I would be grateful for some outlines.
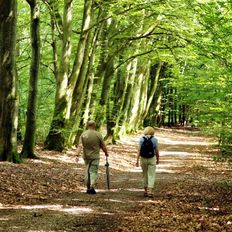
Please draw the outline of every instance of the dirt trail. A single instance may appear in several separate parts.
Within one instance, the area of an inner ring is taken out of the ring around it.
[[[0,192],[0,231],[98,231],[232,231],[231,204],[232,200],[231,185],[231,172],[225,164],[212,162],[212,155],[218,153],[213,145],[213,141],[193,134],[193,132],[184,131],[158,130],[156,134],[160,145],[160,163],[157,167],[157,177],[154,200],[151,200],[143,197],[141,169],[135,167],[136,145],[140,135],[131,135],[123,139],[116,145],[109,146],[110,153],[111,183],[111,191],[106,190],[105,178],[104,157],[102,157],[99,173],[99,183],[96,195],[86,195],[83,183],[83,161],[77,165],[74,162],[75,151],[69,151],[65,154],[43,151],[38,147],[39,160],[27,161],[23,164],[17,165],[9,163],[0,163]]]

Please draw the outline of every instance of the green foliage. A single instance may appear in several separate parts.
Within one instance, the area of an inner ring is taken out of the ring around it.
[[[119,127],[127,129],[133,107],[136,88],[143,88],[149,71],[144,72],[144,79],[139,85],[138,81],[139,69],[150,70],[151,66],[159,61],[165,62],[169,66],[159,81],[159,90],[162,94],[162,105],[155,109],[151,107],[150,113],[153,114],[149,122],[154,119],[157,113],[162,112],[167,122],[167,116],[170,111],[177,116],[180,112],[179,107],[186,106],[188,110],[188,119],[196,126],[200,127],[206,132],[217,137],[220,145],[227,154],[231,153],[232,115],[232,88],[231,69],[232,62],[231,58],[232,46],[230,42],[232,38],[231,9],[231,3],[227,1],[201,1],[177,0],[157,1],[135,0],[105,1],[97,0],[94,5],[95,19],[91,30],[95,30],[99,25],[103,25],[95,53],[93,68],[95,79],[91,103],[92,108],[90,117],[97,117],[100,122],[107,122],[105,108],[99,105],[101,92],[105,90],[102,78],[110,62],[114,63],[114,72],[120,72],[120,81],[116,80],[117,74],[112,79],[109,91],[109,115],[119,122]],[[57,46],[58,66],[60,62],[62,43],[62,26],[63,1],[56,1],[56,8],[52,8],[47,4],[41,3],[41,65],[39,85],[37,129],[37,141],[43,141],[48,133],[53,115],[56,81],[54,72],[52,48],[51,16],[55,17],[58,24],[54,30]],[[18,48],[17,67],[19,79],[20,103],[20,124],[23,132],[25,122],[30,58],[29,24],[30,20],[29,8],[26,1],[19,1],[18,37]],[[73,1],[73,15],[72,24],[73,28],[70,42],[72,46],[71,54],[70,71],[72,67],[82,25],[83,1]],[[126,91],[126,95],[128,104],[126,110],[119,107],[124,104],[117,91]],[[136,60],[138,64],[136,70],[128,69],[128,65]],[[135,85],[133,79],[126,79],[127,75],[131,76],[135,71]],[[129,89],[123,87],[128,85],[132,88],[133,94],[128,95]],[[140,103],[146,105],[145,96]],[[153,103],[159,95],[155,93]],[[65,128],[66,131],[72,131],[72,128]],[[116,91],[114,85],[118,85]],[[148,92],[150,86],[146,86]],[[145,89],[143,95],[147,94]],[[138,119],[138,123],[143,123]]]
[[[195,38],[191,38],[192,42],[191,45],[190,56],[186,56],[180,65],[179,70],[179,74],[177,68],[176,76],[178,76],[174,84],[178,90],[178,101],[191,106],[191,113],[198,126],[202,128],[210,134],[218,137],[220,146],[225,153],[230,154],[232,142],[231,136],[232,130],[231,126],[232,124],[232,108],[231,94],[232,96],[231,61],[231,45],[227,41],[232,39],[231,26],[231,19],[232,15],[231,8],[231,4],[222,1],[214,2],[213,1],[206,4],[196,2],[193,5],[198,12],[195,19],[199,26],[199,29],[196,34]]]

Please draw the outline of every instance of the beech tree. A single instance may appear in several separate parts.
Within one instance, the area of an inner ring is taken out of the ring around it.
[[[56,94],[55,107],[53,119],[50,130],[45,142],[45,148],[50,149],[54,149],[60,151],[64,150],[64,146],[65,138],[64,133],[65,127],[67,122],[70,118],[72,103],[75,88],[78,84],[82,85],[83,81],[81,78],[81,69],[84,61],[85,49],[87,49],[88,43],[88,39],[90,32],[90,28],[93,18],[93,12],[94,2],[91,0],[86,0],[84,6],[83,17],[80,37],[77,48],[74,61],[73,66],[71,71],[69,71],[69,66],[71,51],[71,45],[70,41],[71,31],[72,4],[72,0],[64,0],[63,29],[63,46],[61,62],[60,69],[61,70],[58,75]]]
[[[31,38],[32,58],[30,70],[29,89],[27,108],[27,114],[26,129],[23,144],[23,148],[21,154],[23,157],[30,158],[35,158],[34,149],[35,144],[36,126],[37,103],[38,91],[38,78],[39,74],[40,56],[40,40],[39,29],[40,5],[39,0],[27,0],[30,7],[31,15]]]
[[[0,160],[4,161],[19,162],[19,157],[17,151],[17,135],[18,113],[18,107],[17,84],[17,78],[15,66],[16,48],[16,30],[17,8],[17,1],[15,0],[4,1],[4,4],[1,0],[0,9]]]

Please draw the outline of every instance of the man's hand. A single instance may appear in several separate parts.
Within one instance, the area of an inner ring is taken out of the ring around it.
[[[157,158],[156,164],[158,165],[159,164],[159,160]]]
[[[136,167],[139,167],[139,161],[136,162]]]
[[[106,155],[104,156],[109,157],[109,154],[107,153],[104,154]]]

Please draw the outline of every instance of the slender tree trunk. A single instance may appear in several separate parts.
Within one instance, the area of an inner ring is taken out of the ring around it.
[[[150,76],[149,74],[150,70],[150,66],[148,61],[148,65],[142,68],[142,70],[141,74],[143,74],[143,79],[140,92],[140,103],[138,109],[137,116],[135,121],[134,128],[136,130],[143,125],[144,121],[145,111],[146,113],[147,103],[149,98],[148,91],[148,84]]]
[[[162,92],[162,85],[159,83],[158,87],[153,98],[153,99],[150,109],[149,107],[149,111],[144,121],[145,126],[149,125],[153,126],[155,125],[159,127],[160,126],[161,116],[161,102],[163,93]]]
[[[128,69],[128,75],[129,75],[128,79],[128,83],[126,89],[125,99],[123,105],[123,109],[120,116],[119,117],[119,122],[122,122],[118,125],[120,126],[118,134],[119,136],[123,136],[127,131],[130,117],[133,103],[133,100],[135,85],[137,70],[138,63],[138,59],[137,58],[133,60],[130,69]]]
[[[134,96],[133,94],[132,108],[128,126],[128,130],[129,132],[136,131],[140,125],[140,118],[143,113],[144,112],[147,100],[146,89],[143,88],[145,88],[144,81],[146,82],[147,79],[149,74],[148,73],[148,67],[146,66],[141,66],[141,64],[139,64],[139,67],[137,73],[138,81],[137,79],[137,84],[135,87]]]
[[[106,110],[106,125],[107,133],[105,139],[106,140],[108,144],[115,144],[116,141],[114,135],[114,128],[116,124],[115,122],[116,122],[117,107],[117,105],[113,105],[110,103],[114,101],[113,100],[111,97],[114,97],[112,96],[107,99]]]
[[[103,32],[103,47],[102,45],[103,52],[103,56],[100,58],[103,59],[103,65],[100,67],[105,69],[101,70],[103,74],[103,78],[102,85],[100,92],[100,99],[96,105],[97,110],[95,112],[95,119],[98,127],[102,127],[101,126],[103,122],[106,117],[106,110],[108,98],[110,94],[111,84],[114,74],[114,61],[115,59],[110,52],[106,53],[104,49],[107,49],[113,45],[113,40],[110,40],[109,38],[111,34],[109,34],[115,30],[115,24],[114,20],[108,20],[104,23]]]
[[[40,18],[39,20],[40,11],[39,0],[27,0],[30,6],[31,12],[31,36],[32,58],[30,71],[29,90],[27,108],[27,112],[26,129],[24,139],[23,148],[21,153],[22,157],[29,158],[35,158],[34,150],[36,130],[36,117],[37,105],[38,83],[39,72],[40,56],[40,37],[39,30]]]
[[[113,140],[120,139],[121,135],[119,133],[121,127],[123,123],[124,118],[126,111],[125,107],[124,109],[125,101],[127,101],[126,97],[126,93],[129,80],[132,63],[131,61],[126,67],[127,67],[127,72],[125,76],[124,75],[124,69],[122,70],[118,70],[117,75],[117,79],[116,81],[114,94],[115,96],[114,101],[114,105],[117,106],[115,120],[115,124],[113,132]]]
[[[20,162],[19,156],[17,152],[17,136],[18,114],[18,107],[17,84],[17,78],[15,66],[16,48],[16,29],[17,7],[17,0],[8,0],[0,9],[0,160],[3,161]]]
[[[160,78],[160,74],[162,66],[162,62],[159,62],[157,65],[156,70],[154,74],[155,75],[151,77],[152,79],[150,86],[150,89],[148,99],[146,106],[146,109],[143,115],[143,117],[144,119],[147,115],[151,105],[152,101],[154,97],[154,95],[157,89],[159,80]]]
[[[145,125],[155,125],[159,127],[161,126],[162,116],[162,111],[161,106],[162,108],[163,90],[164,86],[163,82],[166,77],[166,73],[167,63],[163,63],[160,71],[159,72],[159,76],[157,85],[153,98],[151,105],[149,108],[149,111],[144,121],[145,123]],[[152,66],[150,74],[156,76],[158,71],[157,68],[159,67],[159,63],[154,66]],[[151,86],[153,86],[155,78],[151,83]]]
[[[110,60],[106,68],[105,74],[104,76],[102,88],[101,95],[100,99],[96,116],[96,122],[99,128],[102,124],[104,119],[105,119],[106,115],[106,110],[107,102],[109,95],[111,82],[113,78],[114,74],[114,71],[113,64],[114,66],[113,59],[110,58]]]
[[[174,91],[174,95],[173,100],[174,98],[174,102],[173,109],[174,107],[173,111],[174,109],[173,115],[174,113],[174,120],[173,118],[174,122],[174,125],[177,125],[177,104],[176,93],[177,91],[175,87]]]
[[[118,131],[117,131],[119,119],[122,108],[125,98],[125,92],[127,84],[128,78],[128,74],[127,76],[127,80],[125,81],[124,73],[124,69],[119,69],[115,70],[114,76],[114,80],[112,84],[112,90],[111,90],[107,101],[106,112],[106,119],[107,133],[106,138],[108,143],[115,143],[117,138],[119,137],[118,135]],[[120,62],[120,61],[123,56],[124,55],[120,55],[118,61],[116,62]]]
[[[50,15],[51,21],[51,30],[52,42],[51,42],[53,54],[53,70],[54,76],[57,81],[58,77],[58,59],[57,44],[57,40],[55,34],[55,19],[53,15],[52,14]]]
[[[141,126],[145,123],[144,122],[145,114],[147,114],[147,107],[149,111],[149,109],[147,105],[150,97],[149,92],[149,87],[148,89],[149,84],[148,84],[150,80],[150,66],[148,61],[148,65],[145,67],[144,68],[144,79],[141,86],[140,103],[138,112],[137,116],[137,120],[135,128],[136,130]]]
[[[91,99],[89,105],[90,110],[91,108],[91,112],[89,109],[90,115],[89,113],[88,118],[94,119],[96,120],[98,113],[98,106],[99,102],[100,101],[96,100],[100,98],[101,91],[99,91],[99,87],[100,85],[102,90],[102,84],[104,77],[106,69],[107,63],[107,54],[105,51],[107,48],[107,29],[105,21],[102,26],[104,26],[103,27],[100,34],[100,42],[101,40],[99,51],[100,49],[100,56],[97,67],[96,72],[94,76],[93,83],[93,89],[91,95]],[[97,124],[97,128],[101,126]]]

